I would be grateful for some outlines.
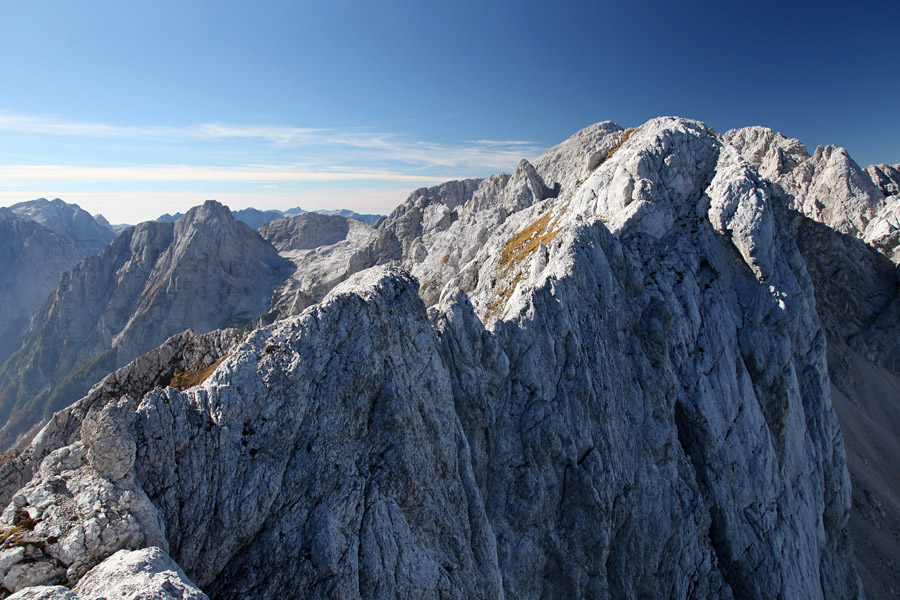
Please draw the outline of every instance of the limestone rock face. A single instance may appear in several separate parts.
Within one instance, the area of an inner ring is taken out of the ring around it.
[[[378,597],[452,595],[463,597],[497,597],[501,584],[492,555],[492,539],[467,457],[467,446],[454,411],[448,379],[414,281],[401,273],[386,270],[364,273],[339,287],[317,308],[250,335],[202,386],[185,391],[156,388],[144,396],[113,436],[132,435],[138,449],[131,471],[115,485],[132,482],[149,493],[162,516],[170,552],[199,584],[229,597],[272,597],[280,593],[352,596],[365,588]],[[76,453],[71,466],[88,476],[104,478],[85,457],[80,439],[45,457],[33,481],[23,489],[19,510],[31,510],[31,486],[43,486],[47,463],[59,452]],[[106,421],[110,411],[123,411],[128,401],[110,401],[102,407],[94,403],[81,421],[81,439],[89,423]],[[218,373],[236,367],[244,380],[220,379]],[[41,436],[47,441],[63,423],[55,420]],[[256,402],[242,402],[247,393],[256,394]],[[79,527],[80,516],[68,526]]]
[[[31,316],[58,284],[61,275],[83,258],[84,254],[67,240],[35,221],[21,218],[7,209],[0,209],[0,262],[3,266],[0,272],[0,364],[19,347],[28,329]]]
[[[37,200],[19,203],[8,207],[12,212],[21,218],[34,221],[66,239],[83,252],[85,257],[98,253],[111,241],[117,236],[114,231],[105,220],[100,221],[82,209],[76,204],[70,204],[58,199],[50,201],[42,198]]]
[[[573,193],[575,189],[607,156],[620,142],[624,133],[621,127],[611,121],[605,121],[584,128],[560,144],[545,151],[535,162],[535,168],[544,182],[554,190],[554,195],[565,198]]]
[[[421,283],[421,295],[429,305],[436,301],[447,282],[474,259],[478,252],[510,215],[546,198],[555,192],[548,187],[532,165],[523,159],[512,175],[495,175],[482,180],[469,180],[444,184],[435,188],[417,190],[408,200],[391,214],[378,228],[378,237],[373,247],[374,263],[395,261],[409,270]]]
[[[850,158],[845,149],[835,146],[818,147],[811,157],[799,140],[789,139],[766,128],[753,127],[726,132],[723,138],[732,145],[752,164],[757,166],[761,175],[772,182],[779,196],[783,198],[789,207],[839,232],[875,243],[890,257],[897,245],[897,235],[886,239],[897,230],[896,202],[885,199],[892,188],[892,177],[895,172],[890,167],[862,169]]]
[[[306,250],[332,245],[347,238],[351,226],[354,222],[349,219],[339,216],[328,216],[315,213],[304,213],[300,215],[280,218],[267,223],[259,228],[260,235],[271,243],[280,252],[288,252],[294,250]]]
[[[900,561],[900,506],[895,491],[900,488],[900,477],[893,465],[893,458],[900,450],[900,438],[896,433],[900,424],[900,302],[896,267],[891,261],[859,239],[844,235],[802,216],[794,216],[791,228],[814,284],[818,312],[821,316],[827,339],[829,375],[835,407],[840,417],[853,486],[853,511],[851,515],[851,530],[854,536],[854,555],[869,598],[893,598],[900,587],[900,576],[892,565]]]
[[[294,243],[309,246],[308,252],[284,254],[298,265],[295,275],[277,292],[273,308],[279,316],[292,315],[323,298],[329,290],[355,272],[380,264],[391,264],[404,267],[421,282],[420,294],[427,304],[435,304],[447,283],[462,271],[478,268],[473,263],[476,254],[510,215],[549,197],[571,197],[577,187],[623,138],[623,128],[608,121],[587,127],[568,140],[546,151],[533,165],[523,159],[512,174],[500,174],[481,179],[450,181],[435,187],[416,190],[390,215],[377,223],[374,233],[350,234],[333,243],[343,232],[329,229],[325,221],[277,221],[265,226],[261,233],[276,245],[294,235]],[[372,222],[374,215],[354,215],[356,219]],[[303,224],[304,231],[288,229]]]
[[[74,594],[71,590],[63,586],[55,585],[51,586],[35,586],[25,588],[9,596],[13,600],[79,600],[78,596]]]
[[[875,185],[885,196],[884,206],[877,212],[865,231],[864,240],[870,245],[889,257],[894,264],[900,264],[900,170],[897,165],[877,165],[868,167],[866,171]]]
[[[867,167],[866,171],[869,176],[878,189],[886,196],[895,196],[900,195],[900,165],[888,165],[882,164]]]
[[[296,266],[293,274],[275,291],[272,303],[272,311],[283,316],[299,314],[302,310],[319,301],[336,285],[369,264],[364,248],[375,239],[376,233],[370,226],[356,219],[337,215],[324,215],[305,211],[299,215],[286,217],[271,222],[260,228],[260,234],[277,248],[281,256],[291,261]]]
[[[125,231],[100,254],[87,258],[63,277],[56,290],[39,310],[21,348],[0,371],[0,407],[7,419],[2,431],[4,444],[81,396],[103,376],[163,342],[168,337],[189,327],[200,332],[246,323],[267,310],[273,290],[289,273],[289,264],[252,229],[234,220],[227,208],[213,201],[194,209],[175,224],[147,222]]]
[[[275,322],[242,335],[229,331],[178,335],[104,379],[79,401],[55,415],[26,451],[0,467],[0,488],[9,503],[0,521],[29,551],[9,539],[0,544],[1,583],[9,592],[62,578],[79,593],[94,567],[120,551],[159,546],[212,598],[539,598],[853,598],[862,596],[849,538],[850,486],[840,429],[831,403],[824,328],[817,314],[816,290],[789,223],[780,219],[781,196],[736,147],[698,121],[661,117],[628,132],[610,123],[595,125],[515,172],[419,190],[374,230],[348,228],[303,248],[303,231],[328,232],[302,220],[274,224],[267,235],[314,266],[320,249],[333,289],[316,289]],[[313,285],[294,275],[296,298]],[[87,534],[102,517],[107,537]],[[102,494],[100,513],[81,507]],[[45,565],[23,574],[23,565]]]
[[[564,194],[571,196],[581,177],[586,176],[589,159],[594,153],[605,157],[621,136],[622,129],[609,121],[584,129],[568,141],[545,152],[534,166],[523,159],[511,175],[500,174],[481,179],[451,181],[435,187],[418,189],[389,216],[379,223],[374,236],[359,236],[340,246],[340,265],[337,270],[320,260],[300,262],[295,278],[279,292],[282,307],[293,307],[294,312],[282,309],[281,314],[296,314],[296,310],[321,299],[329,289],[352,273],[378,264],[392,264],[404,267],[421,282],[420,294],[428,305],[435,303],[446,284],[462,270],[475,268],[472,260],[509,216],[542,200]],[[302,277],[308,270],[317,270],[316,277]],[[565,165],[577,164],[575,171]]]
[[[749,128],[725,134],[770,180],[777,205],[798,210],[781,216],[803,256],[815,290],[816,308],[826,332],[830,385],[847,444],[847,459],[853,483],[853,509],[850,526],[855,538],[855,559],[870,598],[894,598],[900,585],[895,566],[900,560],[900,504],[896,501],[900,480],[890,459],[900,451],[900,438],[895,434],[900,424],[900,286],[896,266],[900,261],[900,171],[889,165],[870,166],[862,173],[841,148],[820,148],[812,158],[801,151],[799,143],[762,128]],[[810,173],[824,181],[804,187]],[[868,177],[873,185],[870,189],[862,175]]]

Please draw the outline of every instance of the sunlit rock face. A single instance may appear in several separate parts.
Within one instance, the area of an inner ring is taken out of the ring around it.
[[[200,587],[210,598],[501,598],[505,597],[850,598],[862,595],[849,537],[850,480],[829,386],[825,330],[817,313],[816,287],[793,235],[784,198],[742,149],[697,121],[661,117],[629,131],[607,122],[594,125],[512,173],[419,190],[374,230],[339,222],[275,221],[265,235],[283,252],[299,252],[313,269],[315,249],[323,249],[323,289],[295,274],[274,295],[278,321],[252,330],[180,334],[109,376],[76,403],[56,414],[27,450],[0,468],[0,481],[7,506],[0,523],[11,535],[0,547],[0,584],[9,593],[60,582],[75,593],[120,552],[153,548],[182,568],[169,584]]]

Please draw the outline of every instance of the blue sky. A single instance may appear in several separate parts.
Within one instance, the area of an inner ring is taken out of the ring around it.
[[[900,162],[900,81],[895,72],[900,50],[895,38],[900,16],[900,2],[850,3],[574,2],[324,2],[164,0],[153,2],[31,0],[0,3],[0,206],[37,197],[60,197],[117,222],[135,222],[216,198],[235,208],[350,208],[363,212],[388,212],[416,188],[450,179],[512,170],[520,158],[531,158],[590,123],[608,119],[629,127],[659,115],[678,115],[702,120],[719,130],[760,123],[803,141],[810,150],[827,142],[845,146],[860,164]]]

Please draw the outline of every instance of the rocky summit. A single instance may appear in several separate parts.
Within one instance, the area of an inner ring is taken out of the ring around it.
[[[49,377],[74,345],[113,349],[119,357],[81,398],[52,415],[30,444],[0,467],[0,589],[15,598],[813,598],[863,598],[861,572],[877,598],[891,585],[872,560],[891,556],[889,535],[874,553],[853,553],[858,512],[850,479],[869,482],[872,497],[899,489],[847,465],[867,449],[846,446],[833,402],[839,393],[854,403],[852,444],[863,439],[873,395],[856,373],[900,374],[893,354],[897,288],[891,215],[897,204],[890,167],[862,170],[838,147],[808,153],[802,144],[759,127],[719,134],[698,121],[660,117],[631,130],[599,122],[509,173],[421,189],[375,227],[340,215],[300,215],[271,222],[260,229],[270,255],[252,245],[232,248],[202,228],[225,209],[210,203],[172,224],[145,224],[127,232],[91,263],[73,270],[43,309],[31,356],[19,355],[17,372],[42,363]],[[65,298],[76,292],[104,298],[76,337]],[[216,300],[216,309],[193,332],[176,329]],[[878,409],[895,416],[897,396],[885,398],[880,387]],[[274,248],[295,270],[279,271]],[[178,268],[190,248],[194,269]],[[844,280],[866,287],[841,293]]]

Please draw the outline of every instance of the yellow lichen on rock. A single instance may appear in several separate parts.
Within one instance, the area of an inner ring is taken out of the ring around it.
[[[524,262],[529,257],[542,245],[548,245],[564,227],[558,225],[561,216],[565,213],[565,209],[554,218],[552,209],[547,211],[505,243],[498,264],[498,273],[494,280],[500,287],[496,291],[496,296],[489,305],[486,313],[486,317],[499,317],[503,307],[512,295],[516,286],[526,274]]]

